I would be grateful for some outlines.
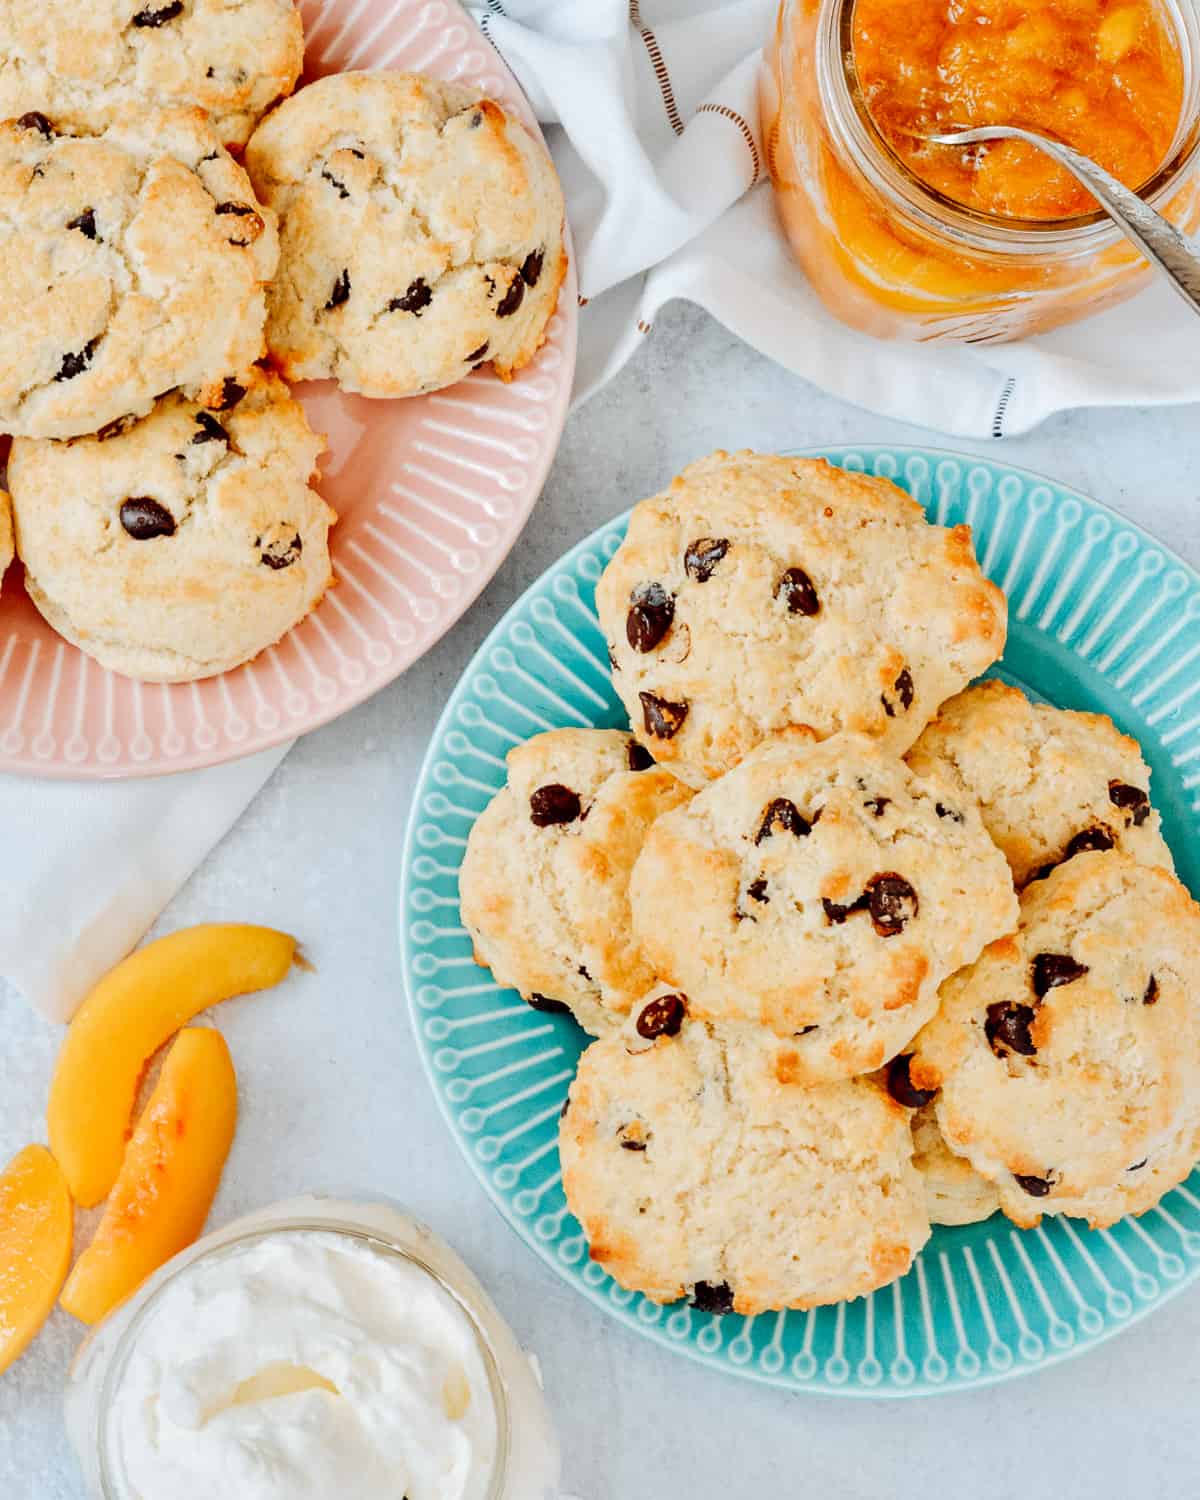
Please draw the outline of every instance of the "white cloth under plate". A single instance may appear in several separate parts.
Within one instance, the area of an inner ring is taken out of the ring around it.
[[[0,970],[49,1021],[66,1022],[95,980],[134,947],[166,905],[263,786],[289,747],[283,746],[222,766],[180,775],[107,783],[38,780],[0,776]]]
[[[471,11],[522,83],[548,133],[566,189],[578,256],[582,307],[576,401],[584,400],[624,365],[664,304],[679,297],[700,304],[734,333],[781,365],[846,401],[893,418],[952,434],[997,438],[1027,430],[1057,411],[1084,406],[1167,404],[1200,401],[1200,336],[1168,287],[1157,283],[1121,307],[1050,335],[1012,345],[960,346],[880,342],[846,328],[826,312],[791,257],[776,224],[758,130],[756,83],[762,45],[773,26],[778,0],[475,0]]]

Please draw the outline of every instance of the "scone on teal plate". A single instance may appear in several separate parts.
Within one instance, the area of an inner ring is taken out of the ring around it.
[[[617,730],[559,729],[539,734],[508,752],[506,782],[471,828],[459,881],[462,918],[478,962],[488,965],[499,983],[513,986],[534,1009],[571,1012],[588,1033],[600,1034],[615,1027],[656,977],[631,930],[628,880],[647,833],[658,816],[689,801],[693,791],[654,763],[632,736]]]

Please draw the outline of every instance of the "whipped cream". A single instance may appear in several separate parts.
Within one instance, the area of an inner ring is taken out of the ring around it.
[[[400,1255],[332,1230],[271,1231],[200,1258],[172,1278],[146,1312],[106,1413],[104,1438],[113,1475],[130,1500],[477,1500],[487,1497],[496,1467],[500,1422],[477,1330],[463,1308],[432,1275]]]

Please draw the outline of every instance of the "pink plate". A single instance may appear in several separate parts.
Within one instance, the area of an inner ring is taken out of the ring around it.
[[[329,382],[307,384],[298,390],[315,428],[329,435],[320,489],[341,517],[330,540],[338,584],[310,617],[280,643],[240,669],[203,682],[172,686],[141,684],[105,671],[51,631],[27,599],[14,566],[0,596],[0,769],[42,776],[105,778],[157,774],[220,763],[295,737],[346,712],[410,667],[466,611],[508,554],[540,494],[564,425],[574,370],[577,312],[576,280],[571,266],[546,343],[536,360],[507,386],[485,369],[451,389],[407,401],[375,402],[342,394]],[[365,67],[415,70],[478,87],[537,126],[513,77],[455,0],[301,0],[307,35],[306,77]]]

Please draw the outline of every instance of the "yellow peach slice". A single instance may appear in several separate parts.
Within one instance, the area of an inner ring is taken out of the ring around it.
[[[57,1062],[48,1107],[49,1140],[76,1202],[86,1207],[98,1203],[111,1188],[120,1169],[137,1093],[147,1062],[171,1035],[205,1008],[232,997],[268,988],[285,978],[295,955],[295,939],[272,929],[244,924],[205,924],[172,933],[134,952],[99,981],[73,1018]]]
[[[159,1080],[132,1134],[119,1174],[94,1237],[76,1263],[61,1294],[62,1307],[88,1325],[99,1321],[154,1271],[199,1236],[213,1200],[236,1127],[237,1109],[236,1080],[227,1044],[219,1031],[203,1028],[182,1029],[166,1055]]]
[[[70,1262],[73,1227],[72,1206],[63,1174],[51,1154],[42,1146],[30,1145],[16,1155],[0,1177],[0,1373],[13,1363],[36,1335],[54,1305]]]

